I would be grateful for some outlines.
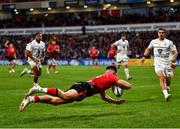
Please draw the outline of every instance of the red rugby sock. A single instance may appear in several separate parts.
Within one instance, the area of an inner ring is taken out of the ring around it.
[[[58,89],[56,88],[47,88],[47,94],[55,96],[59,95],[58,94]]]
[[[40,102],[39,101],[39,97],[38,96],[34,96],[34,103]]]

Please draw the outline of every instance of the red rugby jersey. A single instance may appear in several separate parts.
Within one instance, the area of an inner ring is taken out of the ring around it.
[[[93,48],[89,50],[89,53],[91,57],[97,57],[99,53],[98,49],[94,48]]]
[[[14,47],[9,46],[6,48],[7,56],[10,57],[14,57],[16,53],[16,51]]]
[[[47,49],[49,52],[50,57],[54,58],[58,56],[58,53],[59,52],[55,51],[59,49],[59,45],[55,44],[50,44]]]
[[[119,77],[117,77],[117,76],[112,73],[114,72],[109,71],[111,72],[107,72],[99,76],[95,77],[88,81],[91,83],[95,85],[96,85],[96,89],[98,93],[105,91],[105,90],[110,88],[112,85],[116,84],[119,79]]]

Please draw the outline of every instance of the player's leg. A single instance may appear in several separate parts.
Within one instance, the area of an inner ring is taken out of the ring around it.
[[[95,66],[95,60],[93,56],[92,59],[92,65]]]
[[[129,73],[128,62],[124,62],[124,70],[127,80],[133,79],[132,78]]]
[[[117,62],[117,69],[120,69],[121,65],[121,62]]]
[[[89,89],[91,89],[91,85],[89,83],[85,82],[78,82],[80,83],[75,83],[75,84],[71,86],[69,90],[65,92],[59,89],[55,88],[36,88],[39,90],[29,90],[31,91],[30,94],[35,93],[45,93],[50,95],[52,96],[45,96],[41,97],[35,96],[34,97],[30,96],[25,97],[25,98],[22,102],[20,106],[20,111],[24,111],[22,110],[31,102],[39,102],[52,104],[56,105],[68,103],[72,102],[76,100],[76,101],[80,101],[84,99],[84,98],[88,96],[92,96],[94,94],[88,94],[88,88]],[[87,94],[84,93],[86,93],[87,91]]]
[[[50,70],[52,66],[52,64],[48,64],[47,72],[49,75],[50,71]]]
[[[14,72],[12,70],[12,58],[10,57],[8,57],[9,62],[8,65],[8,69],[9,73],[10,73]]]
[[[96,56],[94,60],[95,62],[95,66],[96,66],[100,65],[98,63],[98,58]]]
[[[29,96],[36,93],[43,93],[58,97],[60,97],[62,99],[67,100],[76,99],[78,96],[79,98],[78,93],[76,90],[72,89],[69,90],[65,92],[59,89],[55,88],[43,88],[39,86],[34,86],[34,87],[30,89],[27,95],[28,96]]]
[[[11,62],[12,62],[12,72],[16,72],[15,71],[16,62],[14,58]]]
[[[53,58],[52,61],[52,65],[54,73],[58,73],[58,71],[56,71],[56,68],[57,64],[55,58]]]
[[[32,70],[34,74],[34,78],[33,79],[34,83],[37,83],[38,82],[39,72],[38,68],[37,67],[33,67]]]
[[[117,65],[117,69],[120,69],[121,64],[122,60],[121,55],[119,54],[117,54],[116,59]]]
[[[48,95],[43,95],[45,96],[29,96],[23,99],[23,100],[20,105],[19,110],[21,113],[25,108],[26,107],[31,103],[45,103],[54,105],[58,105],[68,103],[73,101],[69,101],[61,99],[61,98]]]
[[[50,71],[50,70],[52,66],[52,59],[50,59],[50,61],[48,65],[47,72],[49,75]]]
[[[171,77],[175,76],[174,75],[174,69],[169,66],[167,66],[164,71],[164,73],[166,77],[166,84],[168,92],[169,94],[170,90]]]
[[[21,77],[26,74],[30,74],[31,76],[35,76],[34,75],[33,71],[29,70],[28,68],[24,68],[22,72],[20,74]]]
[[[52,64],[48,64],[47,72],[49,75],[50,71],[50,70],[52,66]]]
[[[9,73],[12,73],[12,67],[11,60],[8,65],[8,69]]]
[[[123,55],[124,68],[124,70],[127,80],[133,79],[132,78],[129,73],[128,62],[128,58],[126,54],[124,57]]]
[[[24,68],[20,75],[21,76],[22,76],[28,73],[29,74],[33,77],[34,77],[34,73],[35,74],[33,69],[36,65],[37,64],[33,61],[28,61],[29,66],[30,64],[31,70],[27,69],[29,68]]]
[[[33,102],[36,103],[38,102],[51,104],[56,105],[68,103],[72,102],[80,97],[79,93],[74,89],[71,89],[66,92],[61,91],[60,89],[54,88],[44,88],[36,90],[36,93],[45,93],[50,95],[40,96],[27,96],[25,97],[20,105],[19,110],[20,112],[24,110],[24,108],[28,106],[28,104]],[[32,95],[32,91],[31,89],[31,93]],[[34,92],[35,94],[35,89]]]
[[[170,90],[171,78],[168,74],[166,77],[166,84],[168,92],[169,94],[170,92]]]
[[[37,65],[36,64],[33,68],[32,66],[33,76],[34,74],[33,80],[34,82],[34,86],[39,86],[38,83],[38,79],[41,74],[41,67]]]
[[[159,77],[161,89],[166,101],[168,101],[171,96],[172,95],[168,93],[166,82],[166,77],[164,73],[164,70],[162,69],[157,69],[156,67],[156,75]]]
[[[53,69],[54,74],[56,71],[56,65],[52,65]]]

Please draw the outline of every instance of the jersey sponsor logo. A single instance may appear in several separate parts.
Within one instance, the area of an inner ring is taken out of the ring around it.
[[[164,54],[166,55],[155,55],[155,57],[164,58],[169,58],[169,54]]]
[[[163,49],[162,51],[162,49],[158,49],[158,53],[161,54],[162,54]]]

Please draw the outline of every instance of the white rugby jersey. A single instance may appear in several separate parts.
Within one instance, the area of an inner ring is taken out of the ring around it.
[[[127,40],[124,40],[124,41],[121,39],[117,41],[113,44],[116,46],[117,46],[117,50],[120,52],[117,52],[123,55],[127,55],[128,51],[128,48],[129,44]]]
[[[153,47],[154,51],[153,49],[154,55],[154,65],[161,64],[169,64],[170,62],[170,55],[174,49],[173,42],[167,39],[165,39],[162,41],[158,39],[155,39],[151,41],[148,47],[148,48],[152,49]]]
[[[31,52],[32,52],[32,56],[36,58],[38,58],[42,57],[44,52],[45,52],[46,48],[45,47],[45,43],[41,41],[40,42],[39,44],[36,40],[33,40],[33,41],[27,44],[26,49],[27,50]],[[30,61],[31,60],[28,56],[28,61]]]

